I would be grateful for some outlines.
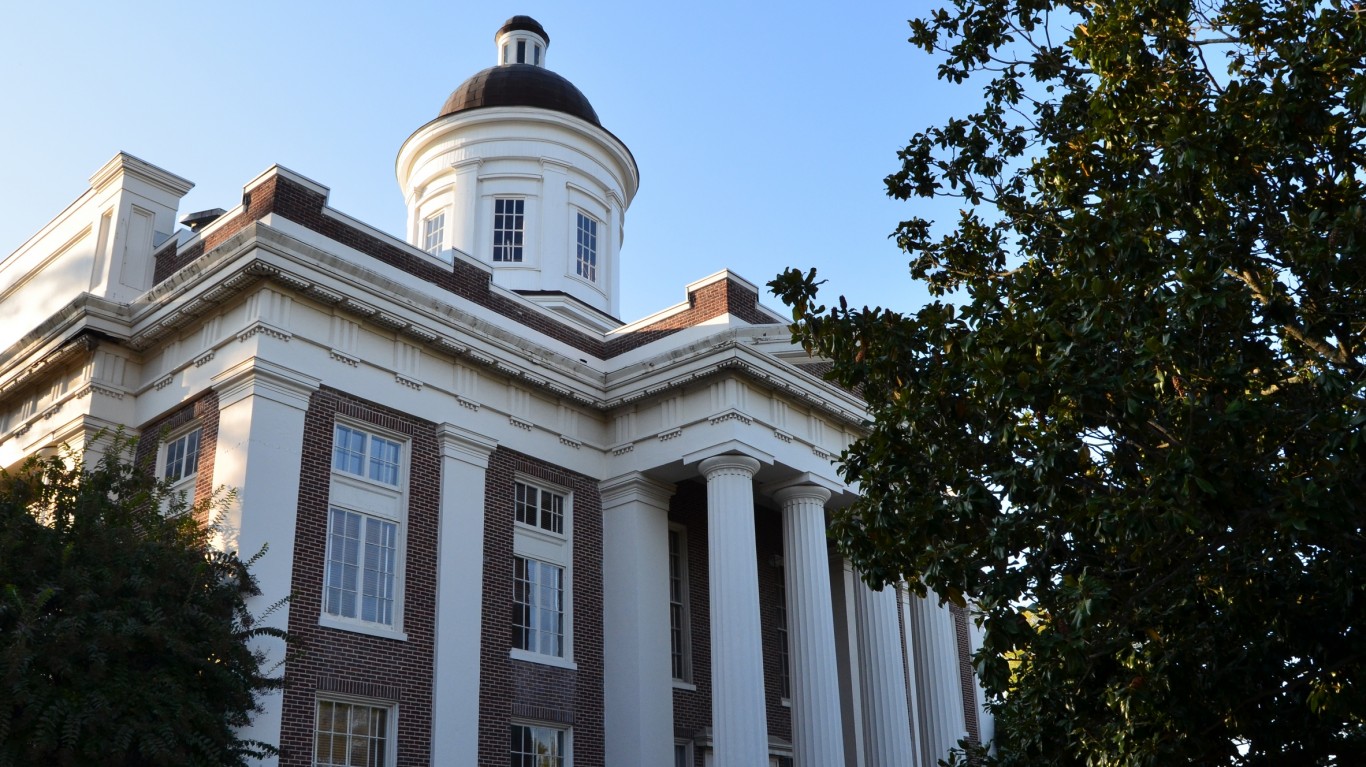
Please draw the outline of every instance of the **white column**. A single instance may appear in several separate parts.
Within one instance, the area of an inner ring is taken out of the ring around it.
[[[477,760],[479,714],[480,640],[483,583],[485,483],[489,457],[497,444],[486,438],[447,422],[436,429],[441,449],[441,494],[438,548],[438,578],[432,720],[431,763],[438,766],[476,764]]]
[[[761,464],[748,456],[724,455],[706,459],[699,464],[708,487],[708,531],[713,749],[713,767],[765,767],[768,763],[768,740],[757,575],[756,539],[754,526],[753,477]]]
[[[922,764],[932,765],[946,756],[965,732],[956,640],[952,616],[947,605],[939,605],[937,596],[931,591],[927,598],[912,598],[912,605],[917,663],[916,675],[921,688],[918,692],[919,707],[922,715]]]
[[[897,612],[895,589],[890,587],[875,592],[860,579],[855,587],[859,646],[859,671],[861,683],[865,750],[868,767],[897,767],[914,763]]]
[[[654,481],[637,472],[602,482],[603,536],[605,749],[606,765],[671,765],[673,757],[673,733],[668,554],[668,506],[674,487]]]
[[[789,630],[792,691],[792,733],[795,767],[821,767],[840,764],[844,758],[844,752],[830,580],[824,505],[831,495],[829,491],[819,486],[798,486],[780,489],[773,496],[782,506],[784,547],[784,566]]]
[[[320,380],[253,357],[215,376],[212,382],[219,398],[219,418],[212,485],[234,489],[238,497],[226,520],[219,542],[226,550],[236,550],[246,560],[268,544],[268,551],[251,568],[263,592],[248,604],[255,616],[291,593],[305,415],[311,393],[317,389]],[[283,696],[277,692],[258,700],[262,709],[240,736],[279,745]],[[286,602],[261,620],[261,625],[287,629],[291,605]],[[277,639],[260,643],[260,649],[268,653],[263,669],[283,660],[285,647]],[[277,764],[278,758],[268,758],[263,764]]]

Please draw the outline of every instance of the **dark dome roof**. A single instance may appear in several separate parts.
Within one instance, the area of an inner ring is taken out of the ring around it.
[[[480,71],[461,84],[448,98],[437,117],[480,108],[518,106],[535,107],[562,112],[582,119],[598,127],[602,127],[596,112],[582,92],[565,78],[544,68],[526,64],[506,64]]]
[[[508,19],[495,34],[495,40],[505,32],[523,30],[532,32],[540,36],[548,46],[550,42],[550,38],[540,23],[530,16],[524,15],[515,15]]]

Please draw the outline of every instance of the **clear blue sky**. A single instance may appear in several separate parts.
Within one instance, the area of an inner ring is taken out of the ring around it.
[[[60,2],[12,3],[0,17],[0,256],[10,253],[86,188],[88,176],[117,151],[124,150],[196,182],[180,213],[235,204],[243,184],[276,162],[332,188],[331,205],[384,231],[401,235],[405,209],[392,171],[398,147],[410,133],[434,116],[448,94],[468,76],[494,63],[493,33],[507,17],[521,12],[538,18],[552,38],[548,64],[587,94],[605,125],[631,148],[641,169],[642,187],[626,217],[621,317],[629,321],[678,302],[685,284],[726,267],[761,286],[785,266],[813,267],[853,303],[915,309],[927,296],[906,274],[906,259],[886,235],[914,211],[946,223],[956,216],[957,204],[898,203],[885,197],[882,178],[896,168],[895,153],[914,132],[970,107],[975,93],[936,81],[934,60],[907,44],[907,19],[937,7],[928,2],[766,3],[517,2],[513,3],[239,2]]]

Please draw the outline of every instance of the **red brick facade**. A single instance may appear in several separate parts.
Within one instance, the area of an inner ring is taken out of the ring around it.
[[[506,764],[511,720],[554,723],[571,728],[573,757],[575,767],[602,767],[604,762],[602,516],[598,483],[589,477],[571,472],[509,449],[499,447],[490,457],[485,490],[485,524],[479,706],[479,764]],[[518,477],[563,489],[572,494],[572,624],[566,623],[566,632],[572,631],[574,670],[510,658],[512,631],[514,524],[514,483]]]
[[[440,504],[440,457],[434,424],[324,387],[312,395],[305,419],[289,622],[289,631],[301,642],[297,654],[287,663],[280,742],[282,767],[302,767],[313,764],[316,699],[323,693],[338,693],[396,704],[397,766],[429,764],[436,597],[438,516]],[[406,641],[319,626],[327,540],[332,447],[335,422],[337,415],[407,437],[410,443],[407,483],[406,549],[400,575],[403,579],[402,626]]]
[[[158,474],[160,470],[156,463],[160,447],[165,438],[194,422],[198,423],[201,433],[193,498],[189,500],[193,503],[208,501],[214,494],[213,478],[219,420],[218,398],[216,393],[208,392],[192,402],[187,403],[173,411],[144,425],[141,430],[134,457],[136,464]]]

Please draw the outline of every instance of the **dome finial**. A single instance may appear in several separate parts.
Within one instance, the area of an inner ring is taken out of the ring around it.
[[[517,15],[508,19],[495,34],[499,65],[526,64],[543,68],[545,64],[545,53],[549,43],[549,37],[542,25],[533,18],[525,15]]]

